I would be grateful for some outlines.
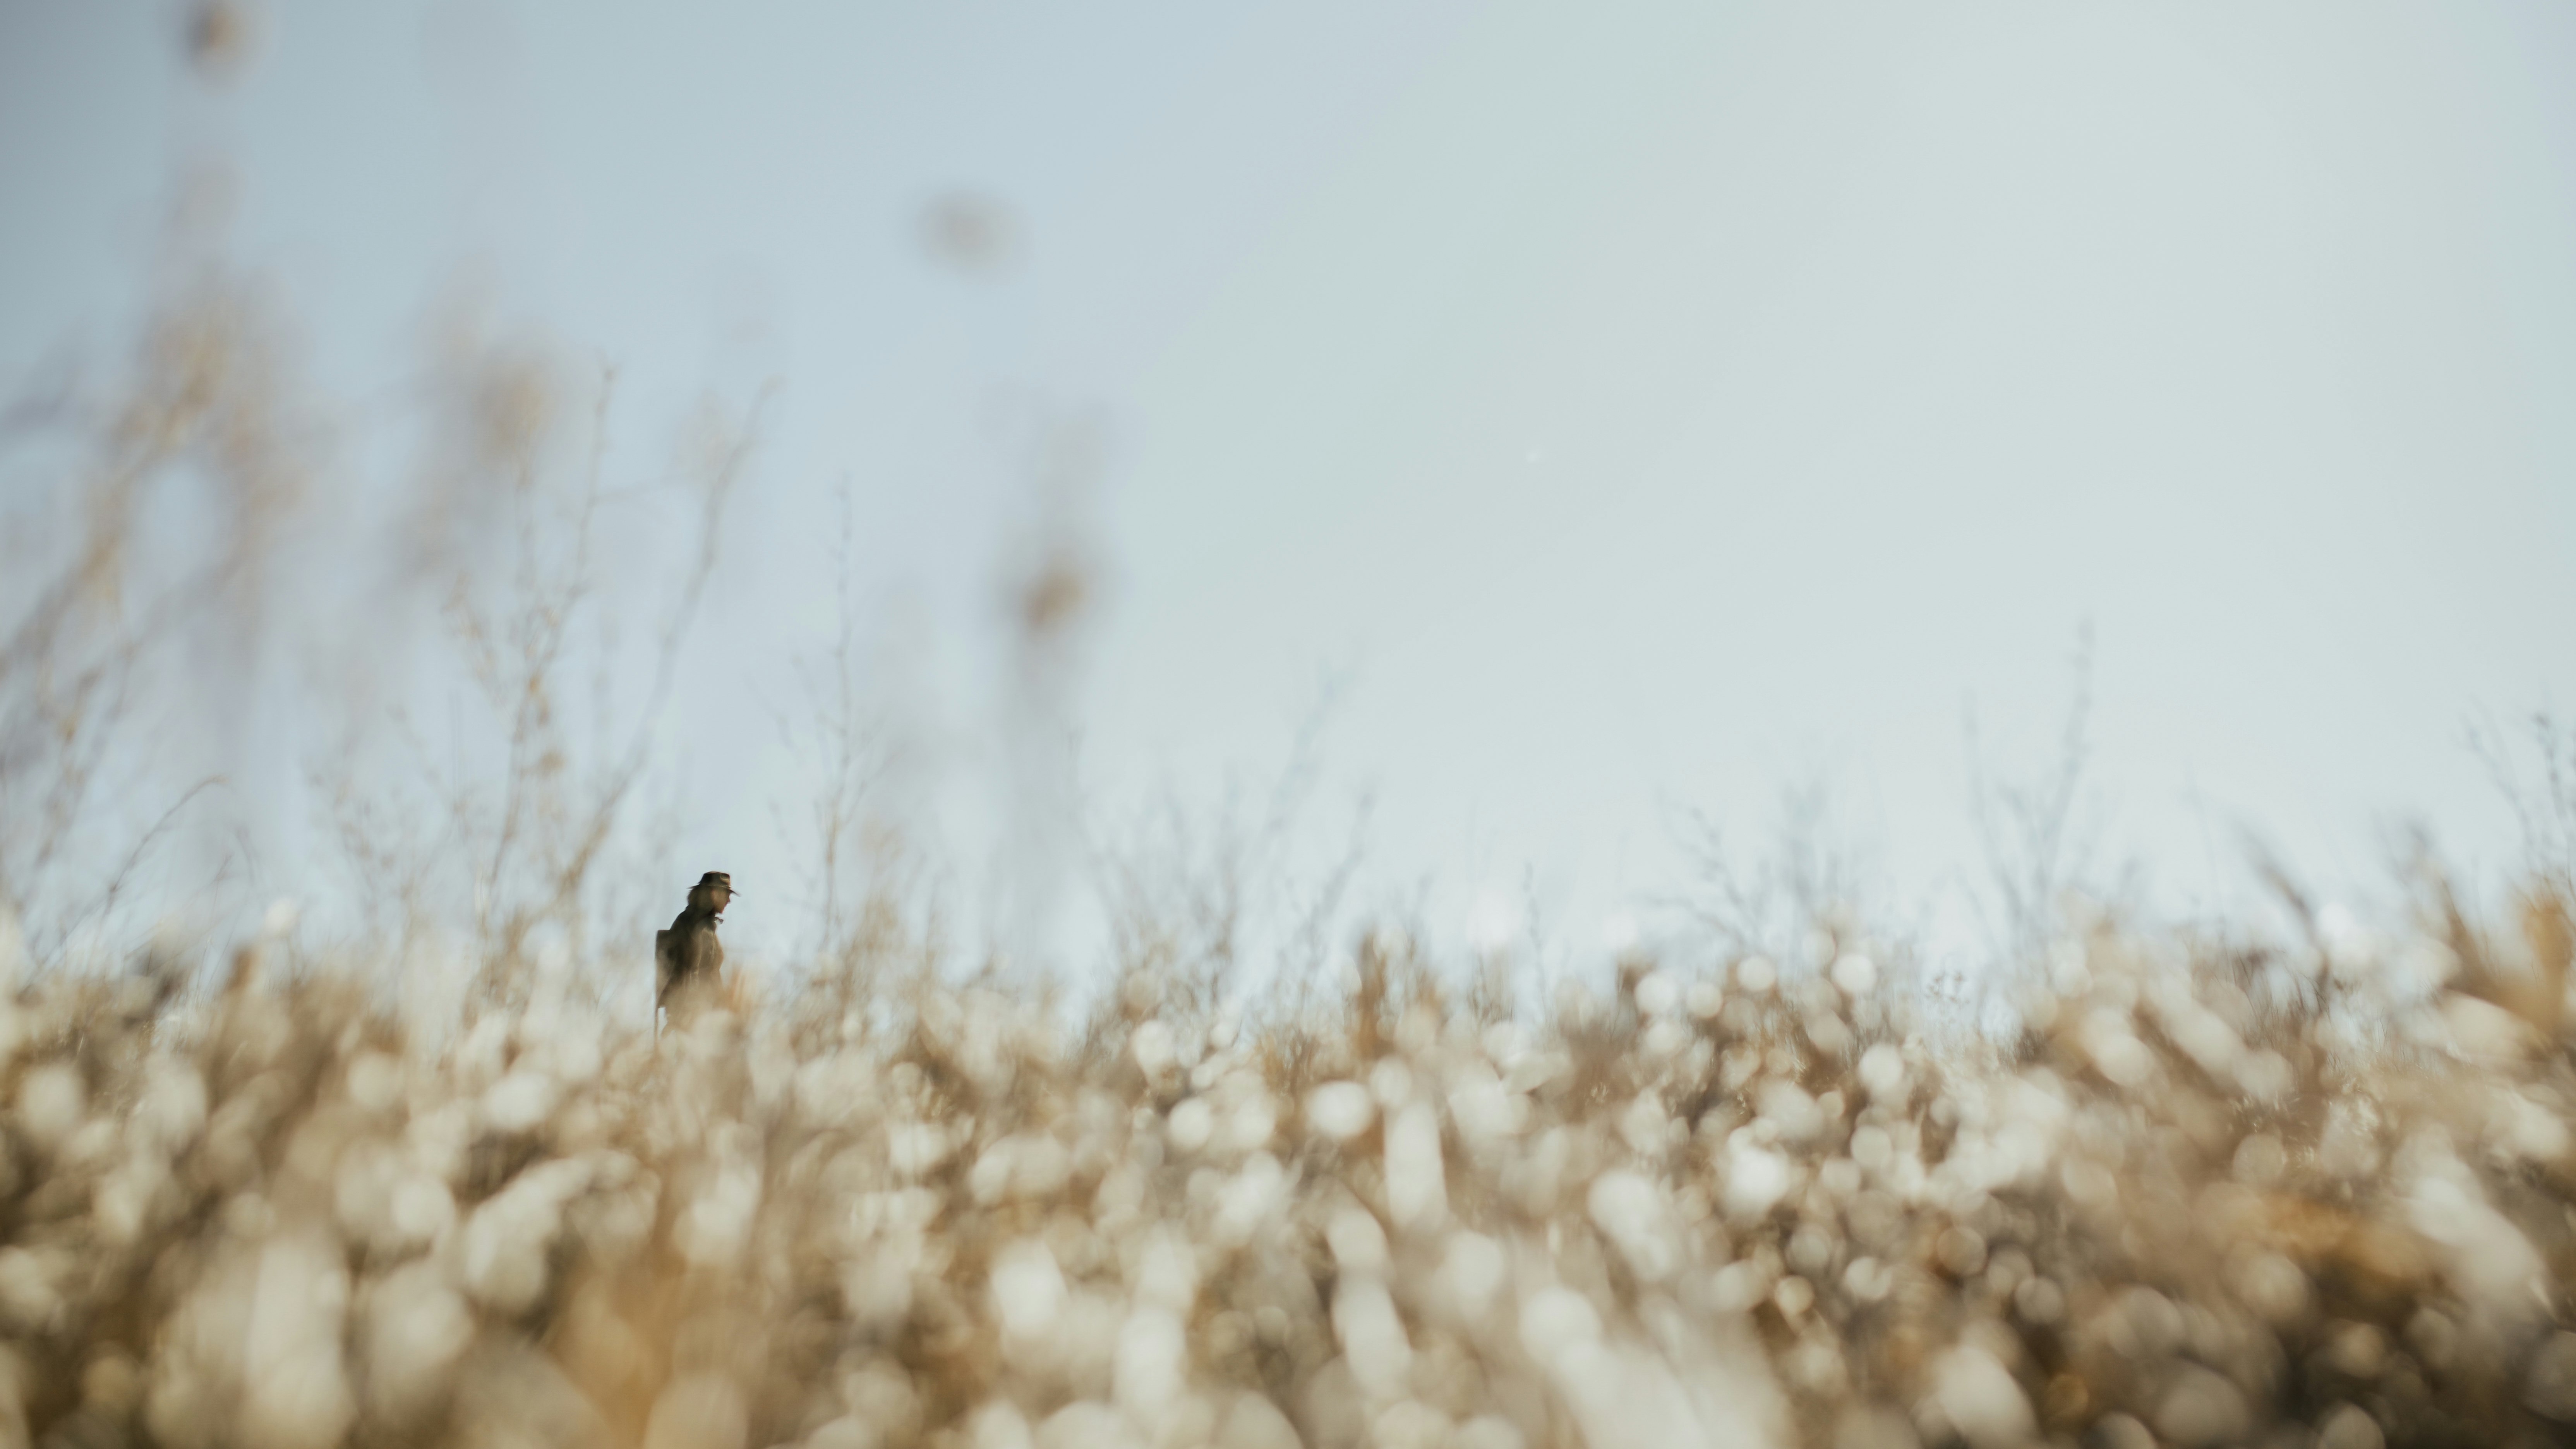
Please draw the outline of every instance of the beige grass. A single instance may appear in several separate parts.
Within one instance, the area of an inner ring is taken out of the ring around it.
[[[0,1442],[279,1446],[465,1443],[716,1445],[1836,1445],[2557,1443],[2576,1430],[2576,1345],[2564,1293],[2576,1266],[2566,909],[2545,896],[2491,946],[2455,920],[2420,938],[2248,954],[2102,930],[2055,945],[2053,1012],[2013,1050],[1927,1046],[1854,956],[1787,974],[1761,960],[1698,976],[1631,961],[1617,993],[1538,1026],[1478,1018],[1420,962],[1368,951],[1354,999],[1252,1027],[1134,990],[1085,1034],[1018,996],[915,977],[872,993],[718,1005],[655,1042],[611,1023],[553,976],[430,1051],[332,975],[271,981],[252,952],[212,998],[156,1002],[148,983],[52,976],[1,1005]],[[2305,1005],[2262,1004],[2285,981]]]

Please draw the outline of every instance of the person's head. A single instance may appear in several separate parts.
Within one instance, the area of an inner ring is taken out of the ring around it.
[[[688,902],[691,909],[719,915],[725,910],[734,893],[729,873],[709,870],[689,893]]]

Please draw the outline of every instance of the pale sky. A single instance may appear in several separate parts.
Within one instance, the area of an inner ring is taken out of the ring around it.
[[[1670,812],[1696,806],[1753,841],[1786,787],[1824,778],[1896,895],[1919,900],[1973,862],[1961,720],[1971,700],[2000,768],[2034,773],[2053,746],[2079,629],[2093,633],[2097,777],[2114,847],[2139,856],[2177,909],[2205,899],[2250,825],[2333,890],[2380,880],[2384,823],[2416,815],[2484,868],[2511,859],[2511,822],[2462,741],[2467,720],[2576,701],[2576,16],[2565,4],[1886,4],[1025,6],[269,5],[239,82],[209,89],[181,67],[168,7],[19,0],[0,10],[0,378],[13,382],[66,341],[112,350],[161,239],[172,177],[195,156],[226,155],[240,176],[231,254],[279,282],[304,327],[310,372],[338,397],[374,397],[407,376],[426,311],[468,279],[575,355],[616,361],[638,454],[657,448],[695,393],[780,388],[699,665],[734,679],[679,719],[702,855],[754,889],[793,861],[771,812],[796,786],[759,708],[830,635],[833,483],[851,481],[871,609],[928,621],[917,705],[965,741],[992,711],[992,562],[1029,509],[1019,418],[1095,419],[1106,444],[1095,502],[1110,584],[1083,696],[1087,788],[1111,803],[1276,768],[1324,678],[1339,678],[1321,816],[1373,787],[1377,876],[1436,879],[1435,926],[1533,878],[1569,935],[1678,876]],[[1014,254],[990,276],[944,267],[920,245],[923,208],[954,194],[990,198],[1013,221]],[[972,817],[995,755],[970,741],[949,753],[951,813]]]

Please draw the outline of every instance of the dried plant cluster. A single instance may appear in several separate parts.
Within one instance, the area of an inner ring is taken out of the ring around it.
[[[1689,1445],[2543,1445],[2576,1433],[2576,1341],[2563,1291],[2576,1263],[2576,1148],[2566,902],[2546,894],[2490,939],[2449,912],[2408,940],[2331,930],[2294,949],[2221,948],[2097,927],[2058,939],[2033,1024],[2009,1047],[1926,1040],[1853,945],[1784,968],[1757,956],[1700,972],[1631,960],[1609,1000],[1569,991],[1544,1023],[1468,1002],[1396,937],[1372,941],[1344,1000],[1245,1021],[1136,977],[1079,1033],[1027,996],[953,984],[901,959],[766,1006],[741,991],[660,1037],[612,1022],[556,969],[431,1048],[331,972],[264,972],[255,949],[208,995],[59,972],[0,995],[1,1441],[87,1445],[573,1444],[890,1446]]]

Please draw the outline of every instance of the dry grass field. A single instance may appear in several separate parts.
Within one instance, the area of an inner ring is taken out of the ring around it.
[[[2486,932],[2431,903],[2421,936],[2228,949],[2098,927],[2054,942],[2046,1007],[2015,1043],[1925,1035],[1857,953],[1689,970],[1629,960],[1610,999],[1569,994],[1545,1021],[1468,999],[1391,936],[1362,950],[1354,994],[1239,1020],[1139,974],[1077,1031],[1022,994],[944,983],[897,951],[771,1002],[740,989],[654,1037],[611,1022],[557,969],[431,1048],[330,970],[281,971],[247,948],[219,991],[58,972],[0,994],[0,1443],[277,1446],[433,1444],[1111,1446],[2012,1445],[2543,1445],[2576,1433],[2576,1083],[2567,902],[2545,893]]]

